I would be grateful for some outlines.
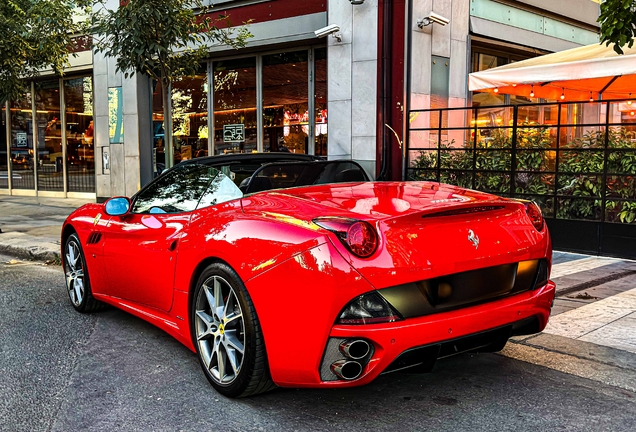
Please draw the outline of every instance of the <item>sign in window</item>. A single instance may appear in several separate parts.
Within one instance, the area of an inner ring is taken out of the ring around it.
[[[27,133],[22,132],[18,132],[17,134],[16,132],[16,146],[19,147],[26,147],[28,146],[28,142]]]
[[[230,124],[228,125],[223,125],[223,141],[227,143],[240,142],[245,141],[245,124]]]

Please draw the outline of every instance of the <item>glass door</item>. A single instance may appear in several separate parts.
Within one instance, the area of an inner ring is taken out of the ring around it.
[[[63,170],[63,152],[62,148],[63,130],[60,108],[60,102],[59,79],[35,82],[36,132],[37,166],[38,191],[64,191]]]
[[[175,146],[174,151],[174,165],[181,161],[208,155],[208,99],[207,64],[202,64],[195,75],[173,81],[171,85],[172,120]]]
[[[267,55],[263,56],[263,71],[262,75],[263,89],[263,151],[276,152],[309,153],[308,144],[309,121],[308,106],[308,50],[290,52]]]
[[[95,193],[95,162],[94,139],[93,104],[92,76],[70,79],[64,81],[65,130],[67,192],[74,192]]]
[[[10,108],[10,153],[12,177],[12,189],[35,190],[34,157],[33,125],[32,116],[32,96],[31,92],[26,92],[16,101],[11,101]]]
[[[213,105],[214,115],[214,154],[253,152],[257,150],[257,86],[256,61],[255,57],[244,58],[213,62],[213,69],[214,101]]]

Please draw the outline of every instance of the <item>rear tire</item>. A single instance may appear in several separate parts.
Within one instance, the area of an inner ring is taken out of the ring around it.
[[[251,299],[243,283],[234,270],[224,263],[213,263],[204,270],[196,284],[191,311],[192,337],[201,366],[207,379],[218,392],[228,397],[246,397],[271,390],[276,387],[270,376],[264,340],[258,319]]]
[[[83,250],[78,235],[74,233],[67,238],[65,243],[63,257],[62,255],[63,268],[65,275],[67,292],[71,303],[78,312],[84,313],[88,313],[100,310],[106,307],[105,304],[93,298],[91,289],[90,280]]]

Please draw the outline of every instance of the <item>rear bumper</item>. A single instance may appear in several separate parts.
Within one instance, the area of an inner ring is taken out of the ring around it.
[[[277,382],[279,386],[300,387],[349,387],[367,384],[385,371],[399,368],[394,363],[402,354],[417,348],[441,347],[443,351],[437,355],[431,354],[432,350],[424,350],[420,352],[434,357],[447,355],[449,346],[454,346],[443,342],[466,340],[470,341],[465,347],[491,337],[499,337],[505,331],[530,332],[542,331],[547,324],[555,294],[555,284],[550,281],[544,287],[499,300],[454,311],[425,316],[392,323],[358,326],[349,326],[339,325],[332,327],[330,338],[355,339],[362,338],[373,344],[373,353],[359,378],[349,381],[322,381],[318,369],[313,374],[316,378],[315,382]]]

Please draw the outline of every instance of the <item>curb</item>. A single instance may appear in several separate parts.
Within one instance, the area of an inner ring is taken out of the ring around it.
[[[42,250],[38,247],[19,247],[11,245],[0,244],[0,253],[12,256],[18,258],[44,262],[49,261],[60,262],[61,257],[59,252],[55,252],[48,250]]]
[[[0,252],[18,258],[39,261],[47,261],[60,262],[61,257],[60,247],[57,243],[50,239],[49,240],[28,235],[23,233],[12,232],[10,233],[4,233],[0,234]]]

